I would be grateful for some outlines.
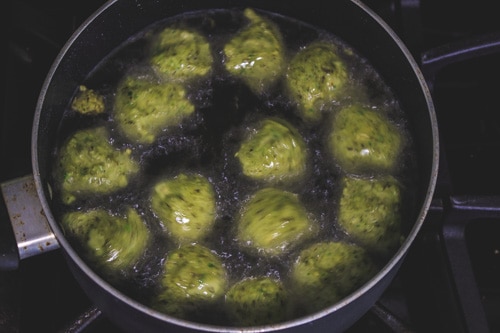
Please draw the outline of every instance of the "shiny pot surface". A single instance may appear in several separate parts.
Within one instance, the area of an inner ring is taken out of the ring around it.
[[[317,331],[340,332],[349,327],[371,307],[391,282],[422,224],[431,200],[437,176],[438,146],[437,126],[431,98],[419,68],[401,41],[383,21],[359,1],[337,1],[333,3],[291,1],[285,4],[277,1],[239,1],[225,0],[203,1],[131,1],[120,0],[108,2],[85,22],[76,32],[64,47],[51,68],[41,92],[33,125],[32,154],[35,183],[45,214],[54,233],[67,258],[68,264],[86,293],[107,316],[120,327],[128,331],[158,332],[171,330],[178,332],[197,330],[219,332],[283,331],[304,332]],[[380,272],[361,288],[340,302],[320,312],[288,322],[260,327],[236,328],[211,326],[177,319],[153,310],[119,292],[94,272],[84,261],[68,242],[53,215],[49,184],[53,149],[59,124],[66,106],[77,87],[83,81],[102,59],[131,36],[153,23],[178,14],[195,10],[252,7],[284,15],[306,22],[337,35],[371,62],[395,93],[409,118],[410,128],[414,138],[419,168],[419,187],[417,191],[417,209],[411,229],[400,249]]]

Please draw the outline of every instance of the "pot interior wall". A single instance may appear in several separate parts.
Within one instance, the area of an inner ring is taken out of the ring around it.
[[[74,91],[103,58],[131,36],[152,23],[177,14],[188,11],[213,8],[253,7],[283,14],[312,24],[336,34],[369,60],[386,81],[389,86],[393,88],[409,118],[416,139],[417,151],[423,186],[419,192],[423,201],[431,175],[432,161],[434,151],[431,119],[427,110],[429,109],[428,97],[422,90],[422,85],[408,60],[407,55],[386,29],[351,1],[342,1],[327,5],[327,9],[320,1],[314,2],[289,1],[286,6],[270,1],[247,1],[215,0],[210,2],[202,1],[142,1],[138,3],[125,1],[112,2],[108,8],[104,8],[76,33],[60,54],[43,88],[35,116],[34,135],[36,142],[33,146],[38,158],[34,162],[38,167],[42,180],[46,180],[50,167],[51,155],[55,140],[55,135],[65,107]]]
[[[35,117],[33,135],[33,161],[35,177],[42,188],[42,200],[52,228],[69,256],[69,261],[78,266],[74,271],[78,278],[89,292],[99,298],[98,303],[106,304],[117,295],[106,295],[107,287],[101,295],[101,286],[94,286],[95,281],[87,276],[90,271],[83,266],[71,249],[50,212],[49,192],[48,181],[57,130],[65,107],[79,84],[83,81],[102,59],[132,35],[140,31],[152,23],[183,12],[202,9],[219,8],[253,7],[285,15],[307,22],[331,32],[345,41],[370,61],[373,66],[394,90],[409,118],[410,128],[415,137],[420,176],[417,203],[418,208],[426,203],[429,188],[432,187],[435,153],[435,135],[430,100],[419,73],[415,72],[416,65],[408,58],[409,55],[387,30],[383,24],[363,10],[354,1],[335,1],[327,4],[320,1],[289,1],[285,3],[277,1],[238,1],[234,0],[188,1],[182,0],[162,1],[145,0],[143,1],[116,1],[108,3],[82,26],[64,48],[56,60],[47,78],[39,99]],[[336,326],[344,328],[361,316],[380,295],[398,267],[403,256],[399,256],[387,274],[377,287],[362,295],[349,306],[350,313],[348,320]],[[162,325],[162,318],[154,320],[151,328],[155,329]],[[147,320],[148,315],[138,311],[137,315],[141,322]],[[118,301],[119,308],[126,308],[128,304],[127,299]],[[413,222],[417,220],[419,216],[414,216]]]

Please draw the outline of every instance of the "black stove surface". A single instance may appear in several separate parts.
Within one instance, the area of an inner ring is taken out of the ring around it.
[[[498,99],[500,88],[500,53],[494,53],[447,66],[437,73],[432,85],[441,138],[442,160],[437,191],[428,218],[395,279],[374,308],[352,327],[348,332],[500,332],[500,164],[498,156],[500,149],[500,105]],[[0,118],[0,182],[31,174],[30,140],[32,120],[38,95],[46,75],[57,54],[72,33],[104,1],[13,0],[4,5],[4,19],[8,22],[4,96]],[[121,332],[94,308],[69,271],[59,250],[21,261],[17,269],[0,273],[0,332]],[[418,61],[429,50],[449,43],[497,32],[500,40],[500,24],[494,1],[480,0],[366,0],[365,2],[384,18],[402,38]],[[0,208],[0,252],[9,245],[11,232],[4,207]]]

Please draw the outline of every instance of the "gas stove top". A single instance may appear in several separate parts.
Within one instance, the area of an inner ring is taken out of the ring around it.
[[[497,155],[500,150],[500,110],[498,99],[500,88],[500,50],[468,59],[465,55],[460,62],[437,60],[443,67],[436,71],[427,60],[434,55],[454,51],[455,43],[480,49],[476,44],[484,35],[495,50],[494,34],[500,42],[500,26],[494,1],[438,0],[365,0],[367,4],[389,23],[406,44],[426,73],[426,65],[436,74],[430,78],[441,138],[441,162],[437,190],[427,219],[396,278],[373,309],[351,328],[348,332],[500,332],[500,191],[500,163]],[[40,88],[55,57],[72,33],[104,1],[11,0],[7,12],[9,21],[5,94],[0,121],[0,182],[31,174],[30,144],[32,119]],[[67,267],[60,251],[55,251],[21,261],[17,269],[0,273],[0,332],[120,332],[93,305],[77,284]],[[0,208],[0,251],[5,250],[11,242],[5,207]]]

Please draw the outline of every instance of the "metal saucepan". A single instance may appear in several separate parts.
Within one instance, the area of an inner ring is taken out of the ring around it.
[[[52,247],[55,241],[61,248],[74,275],[91,300],[119,327],[132,332],[185,332],[194,330],[220,332],[279,331],[300,332],[339,332],[345,330],[370,309],[391,282],[423,223],[432,198],[437,176],[439,155],[437,125],[430,93],[420,70],[409,52],[398,37],[385,22],[359,0],[342,0],[327,2],[316,0],[305,1],[243,0],[114,0],[107,3],[91,16],[75,33],[61,51],[48,74],[39,98],[33,125],[32,148],[33,179],[40,206],[53,234],[54,238],[41,239],[39,247]],[[73,248],[65,237],[51,210],[49,179],[57,130],[64,111],[75,90],[102,59],[128,38],[155,22],[187,11],[217,8],[235,8],[251,7],[281,14],[301,20],[333,33],[345,41],[368,60],[394,91],[409,119],[410,129],[413,134],[418,164],[419,180],[417,184],[416,211],[409,224],[409,232],[403,244],[386,265],[360,289],[333,306],[316,313],[292,321],[258,328],[235,328],[211,326],[177,319],[155,311],[121,293],[104,280],[91,269]]]

